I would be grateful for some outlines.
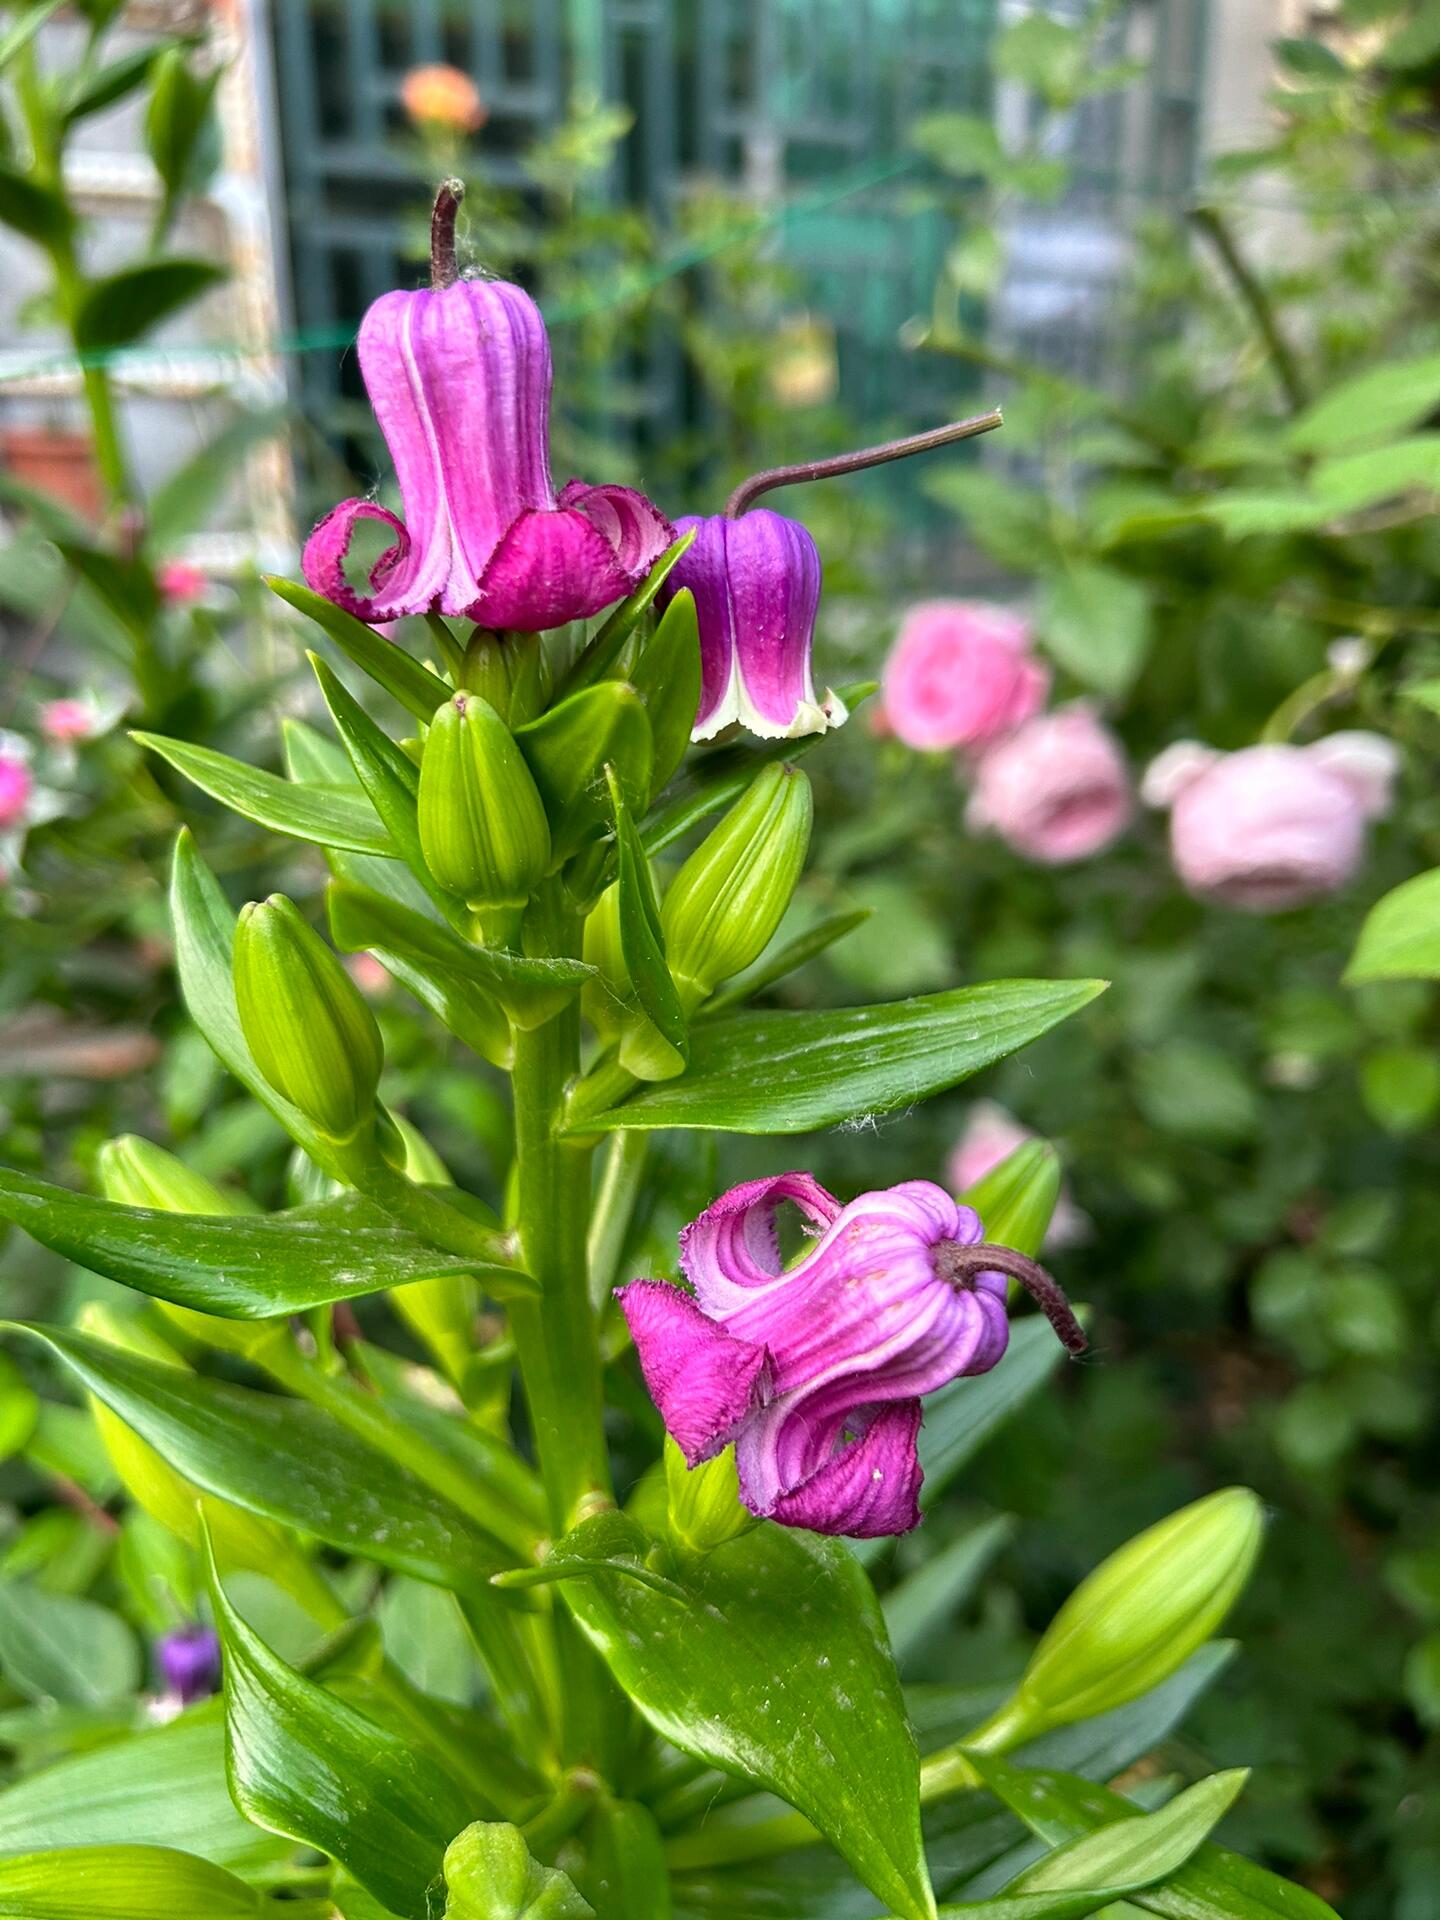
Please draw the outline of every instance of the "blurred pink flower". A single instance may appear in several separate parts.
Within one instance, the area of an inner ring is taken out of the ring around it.
[[[347,957],[345,965],[350,977],[365,995],[372,998],[385,994],[392,985],[392,977],[387,969],[372,953],[362,950]]]
[[[1049,688],[1049,673],[1029,652],[1030,628],[1023,618],[1005,607],[945,600],[917,605],[907,613],[884,671],[883,703],[890,730],[908,746],[922,750],[980,750],[1037,713]]]
[[[23,820],[34,789],[33,777],[26,761],[16,755],[0,752],[0,829],[14,827]]]
[[[991,829],[1014,850],[1042,864],[1061,865],[1084,859],[1108,847],[1126,827],[1133,811],[1129,774],[1121,745],[1086,703],[1080,702],[1031,719],[980,756],[965,822],[972,831]]]
[[[42,707],[40,717],[41,729],[46,738],[53,743],[67,744],[89,738],[94,729],[96,716],[92,707],[84,699],[62,697],[49,702]]]
[[[1036,1137],[999,1103],[981,1100],[970,1106],[964,1127],[953,1148],[947,1166],[947,1182],[952,1192],[959,1198],[1022,1145]],[[1090,1222],[1075,1204],[1066,1185],[1062,1186],[1044,1243],[1051,1250],[1071,1245],[1087,1237]]]
[[[1252,913],[1271,913],[1300,906],[1338,891],[1356,872],[1364,853],[1367,822],[1386,813],[1399,756],[1392,743],[1375,733],[1340,732],[1311,745],[1261,744],[1227,755],[1193,742],[1179,742],[1161,754],[1146,772],[1141,793],[1149,805],[1171,808],[1171,849],[1177,873],[1191,893]]]
[[[157,570],[156,581],[163,600],[168,604],[176,606],[191,603],[203,597],[207,590],[208,582],[206,574],[192,563],[181,560],[171,560],[161,564]]]

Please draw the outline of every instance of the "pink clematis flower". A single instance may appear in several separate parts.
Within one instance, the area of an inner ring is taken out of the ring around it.
[[[678,533],[695,529],[695,539],[668,575],[658,599],[663,607],[685,587],[694,594],[702,654],[702,697],[692,738],[703,742],[736,721],[761,738],[792,738],[823,731],[844,721],[846,709],[832,692],[817,700],[812,677],[811,656],[821,585],[821,562],[813,539],[801,524],[762,507],[737,516],[683,517],[676,524]]]
[[[34,790],[34,779],[27,761],[16,754],[0,753],[0,829],[14,827],[24,819]]]
[[[553,485],[547,444],[552,365],[545,322],[531,297],[513,284],[453,277],[453,220],[459,192],[442,187],[435,220],[436,285],[424,291],[386,293],[369,308],[359,329],[358,356],[367,391],[393,460],[405,508],[404,521],[369,499],[344,501],[316,526],[304,548],[303,569],[310,587],[371,624],[432,611],[471,618],[491,627],[538,631],[592,614],[628,593],[675,537],[668,521],[644,496],[624,486]],[[369,592],[357,592],[347,583],[343,566],[357,521],[378,520],[395,536],[369,573]]]
[[[910,1182],[842,1205],[805,1173],[791,1173],[738,1186],[713,1204],[681,1236],[681,1264],[694,1294],[664,1282],[639,1280],[617,1290],[649,1389],[671,1434],[693,1468],[735,1443],[741,1498],[752,1513],[789,1525],[856,1537],[896,1534],[918,1525],[922,1472],[916,1446],[923,1395],[961,1376],[989,1371],[1007,1346],[1006,1288],[1000,1267],[1030,1285],[1071,1350],[1084,1348],[1084,1338],[1053,1280],[1017,1253],[983,1245],[979,1217],[928,1182]],[[783,1268],[775,1226],[776,1210],[788,1200],[816,1230],[816,1243],[794,1266]]]
[[[1048,714],[1037,715],[980,755],[965,822],[972,831],[989,828],[1019,853],[1041,864],[1064,865],[1092,856],[1110,845],[1127,826],[1133,810],[1129,776],[1121,745],[1085,703],[1077,702]]]
[[[905,617],[884,671],[883,708],[891,733],[915,749],[979,751],[1026,721],[1042,707],[1051,682],[1048,670],[1031,656],[1029,623],[1008,608],[947,600],[916,605]]]
[[[1194,742],[1179,742],[1160,755],[1145,774],[1141,795],[1150,805],[1171,807],[1171,851],[1179,878],[1192,893],[1244,911],[1270,914],[1304,905],[1338,891],[1356,872],[1363,856],[1368,822],[1386,813],[1399,755],[1390,740],[1367,732],[1347,730],[1304,747],[1266,743],[1226,755]]]

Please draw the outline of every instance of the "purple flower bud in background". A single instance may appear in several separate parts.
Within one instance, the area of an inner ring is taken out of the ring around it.
[[[157,1664],[167,1692],[186,1705],[212,1695],[219,1689],[221,1677],[221,1646],[214,1628],[196,1623],[165,1634],[156,1645]]]
[[[681,1235],[681,1264],[694,1294],[664,1282],[638,1281],[617,1290],[646,1380],[668,1429],[693,1469],[735,1442],[741,1499],[757,1515],[824,1533],[864,1537],[903,1533],[918,1524],[922,1472],[916,1447],[923,1395],[962,1375],[984,1373],[1000,1361],[1008,1341],[1005,1270],[1035,1291],[1067,1345],[1077,1352],[1086,1341],[1054,1282],[1031,1262],[1007,1249],[983,1246],[979,1217],[928,1182],[910,1182],[842,1205],[803,1172],[739,1185],[716,1202]],[[802,1213],[816,1233],[816,1244],[792,1267],[783,1268],[775,1222],[778,1208],[788,1200]]]
[[[1179,877],[1193,894],[1248,912],[1269,913],[1295,908],[1338,891],[1355,873],[1363,856],[1368,822],[1385,814],[1399,757],[1392,743],[1380,735],[1345,730],[1305,747],[1266,743],[1226,755],[1195,742],[1178,742],[1159,756],[1146,773],[1141,796],[1152,806],[1171,806],[1171,853]]]
[[[705,741],[736,721],[761,738],[795,738],[841,724],[847,713],[833,693],[817,701],[810,658],[821,586],[821,564],[815,543],[803,525],[761,507],[739,516],[685,517],[676,522],[679,533],[695,528],[695,540],[669,573],[659,597],[663,606],[685,587],[694,594],[702,655],[702,697],[692,738]]]
[[[453,224],[460,193],[453,182],[437,198],[433,237],[436,283],[430,290],[390,292],[371,305],[359,328],[358,356],[366,388],[393,461],[405,508],[404,522],[371,500],[345,500],[320,522],[305,545],[302,568],[311,587],[371,624],[432,611],[473,618],[489,627],[538,631],[592,614],[627,594],[674,538],[670,524],[643,495],[623,486],[588,487],[574,480],[555,493],[547,438],[553,364],[541,311],[523,290],[503,282],[455,278]],[[355,592],[345,580],[344,563],[356,525],[362,518],[380,521],[396,536],[369,572],[370,593]]]

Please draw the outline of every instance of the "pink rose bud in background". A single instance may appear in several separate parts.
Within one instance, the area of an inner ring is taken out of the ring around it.
[[[0,755],[0,829],[17,825],[25,815],[34,787],[33,777],[26,762],[18,756],[5,753]]]
[[[884,670],[883,703],[890,730],[907,745],[920,750],[981,750],[1039,712],[1048,691],[1050,674],[1029,652],[1030,628],[1024,618],[1004,607],[954,601],[918,604],[907,613]]]
[[[392,984],[392,976],[382,963],[370,952],[362,950],[347,957],[344,962],[346,970],[355,984],[368,999],[386,995]]]
[[[400,100],[407,115],[415,124],[457,133],[474,133],[483,125],[487,116],[479,91],[472,79],[458,68],[443,63],[417,67],[408,72],[401,83]]]
[[[1037,1137],[1007,1110],[996,1102],[981,1100],[970,1106],[964,1127],[953,1148],[947,1166],[947,1182],[956,1195],[963,1195],[1021,1146]],[[1045,1245],[1054,1250],[1086,1239],[1090,1222],[1075,1204],[1067,1187],[1062,1187],[1045,1236]]]
[[[990,829],[1016,851],[1041,864],[1064,865],[1089,857],[1109,846],[1124,831],[1133,810],[1128,767],[1120,743],[1082,701],[1031,719],[979,756],[966,822],[971,831]]]
[[[95,727],[95,712],[86,701],[73,698],[60,698],[47,703],[42,707],[40,717],[41,729],[47,740],[57,744],[70,744],[89,738]]]
[[[1161,754],[1146,772],[1141,794],[1149,805],[1171,808],[1171,850],[1177,873],[1192,894],[1250,912],[1271,914],[1304,905],[1338,891],[1356,872],[1364,853],[1367,824],[1387,812],[1399,755],[1391,742],[1375,733],[1339,732],[1309,746],[1262,744],[1227,755],[1194,742],[1179,742]]]
[[[157,569],[156,580],[163,600],[169,605],[178,606],[193,603],[205,595],[208,585],[207,575],[192,563],[181,560],[172,560],[164,563]]]

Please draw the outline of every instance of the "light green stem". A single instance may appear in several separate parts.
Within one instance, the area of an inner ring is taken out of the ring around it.
[[[595,1199],[588,1238],[588,1267],[591,1304],[598,1314],[616,1280],[618,1268],[642,1179],[648,1152],[648,1135],[641,1130],[619,1130],[612,1135]]]

